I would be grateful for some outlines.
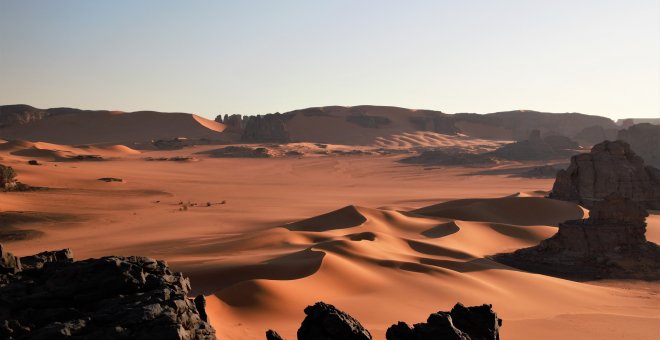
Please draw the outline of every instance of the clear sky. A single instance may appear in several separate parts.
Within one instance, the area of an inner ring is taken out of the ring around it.
[[[64,106],[92,109],[183,111],[211,117],[226,113],[251,114],[286,111],[313,106],[374,104],[440,110],[446,112],[490,112],[518,109],[595,114],[611,117],[660,117],[660,0],[452,0],[407,1],[393,0],[286,0],[180,1],[0,0],[0,104],[26,103],[41,108]]]

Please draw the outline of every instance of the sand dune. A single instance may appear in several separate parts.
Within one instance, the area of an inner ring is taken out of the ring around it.
[[[583,209],[572,203],[538,197],[519,197],[507,197],[495,199],[468,199],[442,203],[412,211],[417,214],[472,221],[486,221],[509,224],[526,225],[556,225],[563,221],[582,218],[586,215]]]
[[[611,338],[654,339],[660,322],[659,284],[651,282],[633,283],[627,282],[579,283],[515,270],[487,259],[489,255],[534,245],[556,232],[555,222],[585,215],[579,205],[540,198],[552,185],[552,180],[515,178],[499,175],[465,175],[472,170],[459,167],[425,171],[396,162],[396,156],[241,159],[204,158],[201,162],[147,162],[131,154],[104,162],[65,163],[30,166],[6,149],[0,152],[16,169],[22,182],[56,189],[35,192],[0,194],[2,210],[62,213],[84,219],[11,224],[12,230],[33,230],[40,233],[31,239],[12,241],[6,246],[20,256],[70,246],[77,259],[109,255],[144,255],[168,260],[173,269],[185,272],[192,280],[193,293],[207,293],[209,315],[221,339],[263,339],[265,330],[271,327],[293,340],[305,306],[321,299],[337,306],[360,320],[378,339],[384,339],[385,328],[399,320],[411,323],[423,321],[432,312],[449,308],[458,301],[468,304],[491,303],[504,320],[502,339]],[[655,214],[649,220],[647,236],[651,241],[660,242],[660,221]],[[126,183],[103,183],[95,179],[110,176],[124,178]],[[146,155],[176,156],[183,150],[150,152]],[[182,212],[180,201],[199,203]]]
[[[146,111],[125,113],[121,112],[97,111],[82,111],[74,110],[69,113],[59,114],[25,124],[8,126],[0,129],[0,134],[6,139],[23,139],[70,145],[91,144],[124,144],[130,146],[147,144],[152,140],[178,138],[176,137],[221,139],[224,125],[188,113],[167,113]]]
[[[13,140],[0,144],[0,150],[11,155],[48,161],[64,161],[80,155],[97,155],[103,157],[120,157],[130,155],[136,155],[141,152],[122,145],[91,146],[87,145],[72,146],[49,143],[41,142],[33,142],[21,140]]]

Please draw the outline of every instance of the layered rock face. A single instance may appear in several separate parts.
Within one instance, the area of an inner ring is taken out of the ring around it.
[[[215,339],[215,331],[201,316],[206,314],[198,309],[204,304],[193,302],[187,295],[190,289],[189,281],[179,273],[172,273],[164,262],[142,257],[107,257],[74,262],[69,250],[42,253],[17,259],[0,248],[1,256],[0,269],[0,339],[60,339],[64,338],[93,339]]]
[[[643,158],[647,164],[655,166],[660,166],[660,125],[656,125],[648,123],[639,124],[633,125],[624,130],[620,130],[618,133],[618,139],[625,141],[630,144],[632,150],[636,152],[639,156]]]
[[[635,154],[627,143],[620,141],[606,141],[594,146],[590,153],[573,156],[568,168],[558,172],[552,191],[549,196],[551,198],[576,202],[587,207],[592,207],[595,202],[603,199],[610,194],[615,192],[639,204],[648,209],[660,209],[660,169],[644,165],[644,160]]]
[[[616,193],[607,196],[604,200],[596,202],[590,212],[589,218],[584,220],[571,220],[560,224],[558,232],[552,237],[543,241],[537,246],[518,250],[514,253],[496,255],[494,259],[505,264],[529,271],[576,279],[599,279],[603,278],[646,279],[655,280],[660,279],[660,247],[646,240],[645,236],[646,226],[645,219],[648,215],[646,210],[631,200]]]
[[[388,328],[386,335],[386,340],[415,340],[432,339],[465,340],[499,340],[499,329],[502,325],[502,321],[492,309],[492,305],[486,305],[470,307],[457,303],[450,312],[445,312],[441,311],[430,315],[426,323],[422,323],[416,324],[412,327],[402,321]]]

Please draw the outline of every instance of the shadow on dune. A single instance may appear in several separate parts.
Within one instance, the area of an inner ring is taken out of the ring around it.
[[[366,217],[354,206],[351,205],[328,213],[293,223],[288,224],[283,227],[291,231],[303,231],[318,232],[355,227],[360,225],[367,221]]]
[[[32,239],[42,236],[44,234],[41,230],[30,228],[30,230],[22,227],[36,224],[46,224],[60,222],[71,222],[80,220],[81,219],[72,215],[65,214],[49,213],[29,211],[6,211],[0,213],[0,242],[7,242]]]
[[[260,263],[250,264],[243,264],[220,266],[216,266],[207,269],[191,270],[187,272],[195,284],[193,290],[207,294],[219,291],[236,284],[249,281],[262,279],[269,280],[295,280],[310,276],[318,271],[326,254],[322,251],[318,251],[308,248],[303,250],[277,257]]]

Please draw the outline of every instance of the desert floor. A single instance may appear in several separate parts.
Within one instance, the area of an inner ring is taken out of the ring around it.
[[[552,235],[558,222],[582,217],[585,212],[578,205],[541,198],[551,188],[553,180],[515,178],[504,175],[473,175],[484,169],[464,168],[427,168],[397,163],[398,156],[358,156],[252,159],[225,159],[201,158],[196,162],[146,161],[142,157],[182,155],[181,151],[121,154],[119,159],[99,162],[44,162],[39,166],[26,165],[27,158],[0,152],[2,163],[16,168],[20,181],[50,190],[0,194],[0,207],[7,216],[3,228],[34,231],[34,238],[3,243],[7,249],[20,256],[69,247],[77,259],[110,255],[142,255],[166,260],[175,269],[190,276],[194,292],[208,295],[208,311],[221,339],[261,339],[270,327],[291,340],[304,316],[304,307],[322,299],[353,315],[378,339],[383,339],[388,326],[398,321],[423,322],[431,312],[450,309],[457,301],[469,305],[490,303],[503,320],[502,339],[660,339],[660,282],[601,281],[581,283],[519,271],[488,260],[485,256],[531,246]],[[648,221],[647,239],[660,243],[660,214],[654,211]],[[410,211],[457,199],[491,199],[454,202],[425,209],[439,218]],[[97,181],[102,177],[120,177],[123,183]]]

